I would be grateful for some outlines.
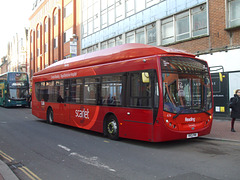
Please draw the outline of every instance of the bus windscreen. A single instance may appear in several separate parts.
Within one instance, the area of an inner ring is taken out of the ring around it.
[[[205,112],[212,108],[212,104],[211,83],[206,62],[200,61],[196,59],[192,58],[182,57],[161,57],[161,63],[163,86],[163,91],[164,111],[175,113],[196,113]]]

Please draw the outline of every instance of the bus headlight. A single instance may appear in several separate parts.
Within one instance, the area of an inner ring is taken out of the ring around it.
[[[8,102],[10,103],[11,101],[9,98]]]

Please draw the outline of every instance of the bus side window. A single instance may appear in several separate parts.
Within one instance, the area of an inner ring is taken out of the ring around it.
[[[54,102],[54,90],[55,86],[54,85],[54,81],[50,81],[46,83],[49,83],[47,84],[48,90],[48,101],[50,102]]]
[[[84,91],[84,104],[89,104],[94,105],[101,104],[100,99],[99,101],[100,97],[100,94],[99,96],[100,90],[100,78],[98,77],[94,78],[90,77],[92,78],[85,78]]]
[[[70,102],[70,81],[71,80],[67,79],[65,80],[64,81],[64,101],[65,103]]]
[[[83,78],[80,78],[76,79],[71,79],[70,82],[69,100],[69,102],[75,103],[78,104],[82,103],[83,93]]]
[[[133,72],[135,73],[130,73],[130,106],[143,107],[151,107],[152,105],[152,97],[151,99],[152,89],[150,75],[150,73],[148,72]]]
[[[63,80],[58,80],[60,81],[55,81],[56,85],[56,89],[55,96],[56,100],[55,98],[55,102],[62,103],[64,102],[64,87]]]
[[[35,85],[35,95],[38,101],[42,101],[41,100],[40,92],[41,84],[40,82],[36,82]]]
[[[101,97],[102,105],[113,106],[118,106],[122,105],[121,97],[122,89],[122,75],[116,75],[112,76],[103,76],[102,79],[101,93]]]

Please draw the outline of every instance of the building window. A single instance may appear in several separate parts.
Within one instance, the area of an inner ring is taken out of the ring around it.
[[[114,47],[115,45],[115,39],[110,39],[108,42],[108,48]]]
[[[48,24],[46,19],[44,26],[44,31],[45,33],[48,32]]]
[[[45,54],[48,50],[48,43],[45,43],[44,48],[44,49]]]
[[[206,4],[203,5],[195,8],[194,7],[191,11],[192,18],[192,35],[193,37],[198,36],[204,34],[208,33],[207,32],[207,17],[206,8]]]
[[[161,27],[162,35],[161,40],[162,38],[162,44],[165,45],[171,43],[188,39],[199,36],[207,35],[208,31],[207,15],[206,4],[202,5],[188,10],[188,11],[181,13],[177,15],[174,15],[161,21]]]
[[[126,0],[126,15],[127,17],[134,14],[135,12],[134,11],[135,5],[134,0]]]
[[[126,33],[126,43],[135,43],[135,33],[133,30],[132,32]]]
[[[105,10],[101,12],[101,27],[103,28],[107,27],[107,21],[108,19],[107,14],[107,10]]]
[[[71,0],[71,2],[67,4],[64,8],[64,18],[65,18],[69,16],[73,13],[73,3]]]
[[[116,40],[116,46],[121,45],[123,44],[122,37],[121,35],[115,38]]]
[[[82,52],[82,54],[87,54],[87,49],[83,49]]]
[[[157,44],[156,41],[157,40],[156,33],[156,23],[153,23],[149,25],[146,27],[146,29],[147,33],[146,31],[147,37],[147,44],[152,45],[153,45],[153,46]]]
[[[82,32],[84,37],[86,37],[88,32],[87,27],[87,22],[85,22],[84,24],[83,22],[82,31],[84,32]]]
[[[145,35],[144,28],[139,28],[141,29],[137,29],[136,32],[136,43],[140,43],[145,44],[145,38],[146,36]]]
[[[41,37],[40,36],[40,31],[38,27],[37,32],[37,38]]]
[[[58,15],[56,13],[54,16],[54,26],[58,24]]]
[[[107,42],[105,41],[106,42],[102,42],[101,45],[101,49],[106,49],[107,47]]]
[[[114,5],[112,5],[112,6],[108,8],[108,25],[110,25],[114,23],[115,23],[115,12]]]
[[[40,48],[37,48],[37,57],[40,56]]]
[[[93,52],[93,46],[92,46],[87,49],[88,53],[89,53]]]
[[[162,20],[162,44],[166,44],[174,42],[174,30],[173,21],[173,17],[169,17],[171,18],[168,18],[164,20]]]
[[[233,27],[240,26],[240,0],[228,0],[228,12],[229,10],[228,19],[228,27],[231,27],[229,28]]]
[[[93,18],[90,18],[88,21],[88,35],[92,34],[93,32]]]
[[[94,13],[93,18],[93,31],[95,32],[99,30],[100,30],[100,12],[99,7],[100,7],[99,3],[101,2],[97,1],[93,4],[93,10],[94,8],[93,13]]]
[[[54,48],[57,48],[58,46],[58,37],[55,37],[54,40]]]
[[[122,0],[120,0],[116,2],[116,22],[122,20],[124,17],[125,12],[124,8],[124,4],[120,1]]]
[[[94,52],[99,50],[98,45],[99,44],[97,44],[93,46],[93,50]]]
[[[64,32],[64,43],[71,41],[70,40],[71,37],[72,39],[72,28],[68,29],[68,30]]]
[[[190,37],[189,19],[189,13],[187,12],[183,13],[182,13],[176,16],[176,37],[177,41],[180,40],[186,39]]]

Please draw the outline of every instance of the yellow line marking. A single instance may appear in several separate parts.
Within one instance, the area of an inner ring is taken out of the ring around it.
[[[30,170],[26,167],[24,166],[20,167],[17,167],[17,169],[21,170],[23,173],[27,175],[30,179],[35,180],[41,180],[41,178],[40,178]],[[13,160],[15,159],[10,156],[6,154],[0,150],[0,156],[2,156],[2,157],[10,162],[15,161]]]
[[[40,180],[41,180],[38,176],[29,169],[27,167],[23,166],[22,168],[29,172],[34,178],[35,176],[35,179]]]
[[[32,177],[28,172],[23,169],[24,168],[19,167],[18,169],[20,170],[31,179],[34,180],[36,179]]]
[[[14,160],[11,156],[8,155],[1,151],[0,150],[0,155],[4,157],[4,158],[10,162]]]

